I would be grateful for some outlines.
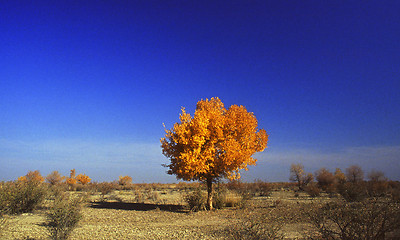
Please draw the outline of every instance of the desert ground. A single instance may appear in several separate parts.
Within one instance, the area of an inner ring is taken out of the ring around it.
[[[295,192],[289,188],[280,188],[272,190],[267,196],[253,196],[240,205],[207,211],[191,211],[185,201],[185,196],[194,190],[178,188],[173,184],[168,187],[124,190],[116,190],[102,194],[98,192],[72,191],[68,194],[85,197],[85,201],[82,211],[83,216],[77,227],[72,233],[70,239],[220,239],[239,239],[238,232],[244,229],[244,225],[251,228],[254,219],[262,219],[263,226],[278,231],[280,237],[286,239],[307,239],[311,236],[318,236],[315,228],[307,219],[308,212],[328,202],[334,201],[338,197],[323,193],[319,196],[314,198],[303,192]],[[49,239],[46,223],[45,213],[47,209],[46,202],[42,206],[31,213],[8,216],[6,225],[1,239]],[[389,239],[400,239],[393,233]]]

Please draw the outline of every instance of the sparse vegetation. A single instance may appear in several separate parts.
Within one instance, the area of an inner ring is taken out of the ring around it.
[[[47,187],[38,182],[34,181],[18,181],[16,182],[9,182],[3,185],[0,190],[1,208],[2,212],[13,214],[17,214],[31,212],[41,204],[45,199],[47,192]]]
[[[6,239],[44,239],[49,237],[53,239],[113,239],[120,238],[131,239],[140,238],[138,234],[147,238],[184,239],[345,239],[398,239],[400,234],[400,182],[386,180],[380,173],[368,175],[369,181],[347,181],[341,171],[337,169],[334,175],[326,169],[321,169],[315,173],[317,182],[310,182],[303,186],[303,190],[298,190],[298,183],[269,183],[258,180],[251,183],[237,181],[217,182],[212,202],[216,210],[209,212],[198,212],[207,208],[207,193],[205,184],[195,183],[162,184],[158,183],[144,184],[132,184],[128,189],[118,181],[97,183],[91,182],[86,184],[78,183],[71,189],[67,182],[55,183],[41,181],[38,174],[33,172],[14,182],[0,183],[0,228]],[[23,229],[30,222],[23,219],[39,218],[33,226],[36,230],[30,233]],[[92,231],[92,226],[102,224],[96,231]],[[84,192],[76,191],[80,186]],[[19,215],[29,211],[30,215]],[[140,227],[132,228],[132,223]],[[71,174],[70,179],[78,178]],[[88,203],[82,206],[83,199]],[[129,232],[125,229],[136,229]],[[150,229],[158,229],[154,233]],[[199,227],[194,227],[193,222]]]
[[[318,209],[310,214],[311,221],[314,225],[323,239],[361,240],[376,239],[380,239],[384,240],[388,233],[390,233],[400,228],[400,210],[399,206],[391,202],[376,199],[366,200],[366,201],[350,203],[338,201],[329,203]]]
[[[73,230],[75,229],[82,216],[81,211],[81,202],[82,200],[76,197],[74,198],[66,194],[59,194],[55,199],[53,203],[46,214],[46,217],[48,222],[46,227],[48,228],[50,238],[56,240],[64,240],[68,239]]]

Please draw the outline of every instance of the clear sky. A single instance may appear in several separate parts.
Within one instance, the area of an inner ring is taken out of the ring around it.
[[[244,180],[288,181],[290,163],[302,163],[310,173],[324,166],[333,171],[338,167],[344,169],[354,164],[362,166],[365,172],[375,169],[383,171],[391,179],[400,181],[400,1],[230,1],[111,1],[32,1],[4,0],[0,5],[0,180],[13,180],[31,170],[39,170],[45,176],[55,169],[66,176],[73,167],[79,173],[85,173],[97,181],[115,181],[119,175],[131,175],[134,182],[174,182],[176,177],[167,175],[161,165],[169,162],[162,154],[159,140],[164,134],[163,122],[169,129],[177,121],[182,105],[193,115],[197,100],[219,96],[227,108],[233,104],[243,105],[257,117],[260,128],[264,128],[270,136],[267,150],[256,155],[259,163],[243,174]]]

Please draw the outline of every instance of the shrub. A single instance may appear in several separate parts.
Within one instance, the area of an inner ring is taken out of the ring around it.
[[[304,166],[301,164],[291,164],[290,172],[290,176],[289,180],[295,182],[297,182],[298,187],[300,190],[304,190],[304,187],[313,181],[314,179],[313,175],[310,173],[306,173],[304,170]]]
[[[340,168],[336,168],[334,175],[335,179],[335,183],[338,185],[339,184],[344,184],[346,181],[346,177],[344,173],[342,172]]]
[[[52,185],[56,185],[61,183],[64,179],[63,175],[62,177],[61,174],[57,171],[53,171],[53,172],[46,176],[46,181],[50,183]]]
[[[259,196],[270,196],[272,191],[272,185],[270,183],[262,181],[263,180],[255,180],[254,183],[250,184],[253,186],[253,190],[256,194],[257,192]]]
[[[346,169],[346,175],[347,181],[352,182],[354,183],[363,181],[364,177],[364,173],[360,166],[356,165],[353,165]]]
[[[68,178],[66,178],[66,182],[68,185],[70,190],[74,190],[75,189],[75,185],[77,182],[76,177],[76,173],[75,169],[71,169],[73,170],[70,170],[70,177]]]
[[[317,184],[313,183],[311,183],[304,188],[304,189],[307,194],[311,197],[314,198],[314,197],[318,197],[320,195],[320,191],[322,191],[318,188]]]
[[[28,181],[26,182],[18,182],[5,184],[0,190],[1,206],[1,210],[7,212],[11,214],[18,214],[22,213],[31,212],[36,208],[44,201],[46,196],[47,190],[42,184],[32,181]]]
[[[346,201],[351,202],[361,201],[365,199],[367,195],[367,191],[364,183],[360,182],[358,183],[350,182],[346,182],[348,183],[340,184],[338,187],[338,191],[339,193]]]
[[[325,191],[331,191],[332,187],[330,186],[334,185],[335,180],[335,176],[329,171],[325,168],[322,168],[315,172],[316,179],[320,188]]]
[[[119,176],[118,184],[122,186],[126,187],[132,184],[132,177],[128,176]]]
[[[218,209],[220,209],[226,207],[237,207],[242,205],[243,197],[240,193],[226,189],[226,188],[223,187],[218,189],[214,192],[213,201],[213,206]]]
[[[40,183],[44,182],[44,178],[41,175],[39,171],[40,170],[37,170],[33,171],[29,171],[26,176],[26,180],[29,182],[33,182]]]
[[[368,196],[373,197],[382,197],[389,193],[389,183],[386,181],[370,181],[366,183],[366,184],[368,195]]]
[[[271,240],[285,239],[285,236],[282,232],[283,223],[280,219],[276,218],[272,218],[264,214],[249,214],[241,221],[237,224],[231,225],[223,231],[224,239],[245,240],[251,239],[256,240],[270,239]]]
[[[57,196],[49,210],[46,214],[46,217],[48,221],[47,228],[48,229],[50,238],[56,240],[61,240],[68,239],[73,230],[75,229],[82,216],[81,211],[81,199],[68,197],[65,193]]]
[[[322,239],[330,239],[334,240],[339,239],[347,240],[384,239],[386,234],[400,228],[400,212],[399,205],[388,202],[380,202],[376,200],[372,200],[368,201],[351,203],[345,202],[340,202],[330,203],[310,213],[309,214],[311,221],[318,231]]]
[[[195,211],[206,210],[206,205],[207,197],[205,193],[200,189],[202,188],[197,188],[192,192],[188,194],[184,197],[184,199],[187,203],[189,207],[190,211]]]
[[[106,199],[106,195],[111,193],[111,192],[115,190],[115,186],[111,183],[106,182],[102,182],[97,184],[97,190],[100,191],[101,195],[101,200],[103,203]]]
[[[83,174],[79,174],[76,178],[77,181],[79,182],[83,185],[85,185],[91,181],[91,177],[90,179],[87,175]]]

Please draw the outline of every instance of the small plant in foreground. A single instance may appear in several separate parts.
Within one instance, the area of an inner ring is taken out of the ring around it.
[[[68,239],[73,230],[75,229],[82,216],[81,212],[81,208],[82,200],[78,198],[70,198],[67,194],[63,194],[57,196],[49,210],[46,214],[46,217],[48,221],[47,230],[48,228],[50,238],[56,240],[63,240]]]
[[[330,203],[315,211],[310,213],[309,214],[311,221],[317,229],[322,239],[343,240],[366,240],[385,239],[386,234],[400,229],[400,208],[399,204],[375,199],[361,202],[355,202],[351,203],[347,202],[342,202]]]
[[[44,201],[47,194],[47,190],[45,186],[35,181],[30,181],[22,182],[18,181],[16,182],[11,182],[6,184],[1,188],[0,193],[1,204],[0,209],[6,211],[11,214],[17,214],[31,212],[36,208]]]
[[[264,214],[250,214],[245,217],[245,219],[236,224],[234,224],[225,229],[224,234],[224,239],[245,240],[261,240],[265,239],[274,240],[281,240],[285,239],[285,235],[281,232],[283,225],[282,220],[275,218],[271,219],[270,217]]]
[[[206,196],[201,189],[202,188],[197,188],[197,189],[190,193],[185,196],[184,198],[187,203],[189,207],[190,211],[195,211],[206,210],[206,204],[207,198]]]

